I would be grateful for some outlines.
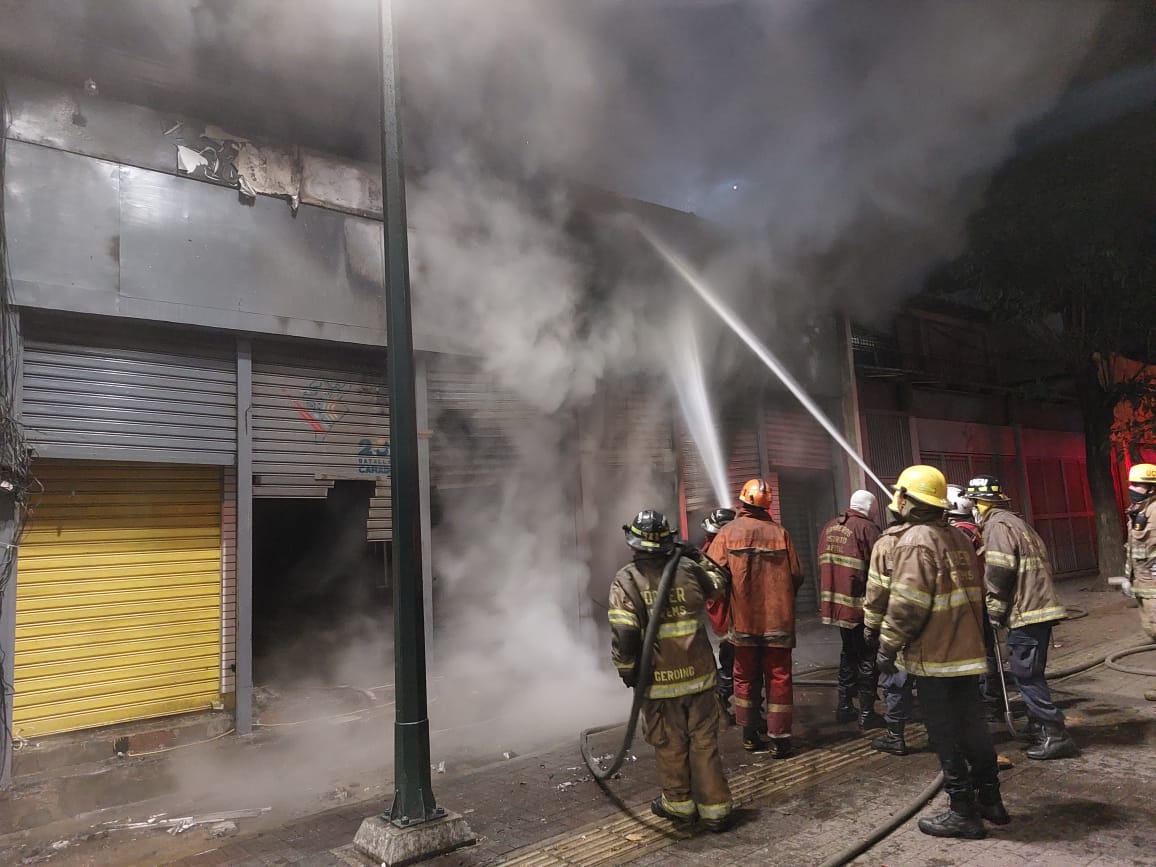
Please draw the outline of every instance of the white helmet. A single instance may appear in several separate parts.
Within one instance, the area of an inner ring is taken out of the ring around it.
[[[947,498],[949,505],[947,516],[953,518],[965,518],[969,520],[973,517],[974,501],[965,496],[965,487],[953,484],[947,484]]]

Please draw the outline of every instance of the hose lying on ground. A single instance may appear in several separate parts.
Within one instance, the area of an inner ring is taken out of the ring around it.
[[[1156,669],[1150,669],[1120,665],[1116,660],[1123,657],[1136,654],[1156,651],[1156,643],[1151,643],[1116,652],[1105,658],[1104,663],[1108,668],[1116,671],[1135,675],[1156,677]]]
[[[683,554],[683,546],[677,545],[664,567],[654,601],[650,610],[636,671],[637,676],[631,710],[622,745],[608,768],[602,770],[590,752],[589,739],[591,735],[617,728],[622,723],[617,723],[590,728],[580,733],[580,750],[582,757],[595,779],[601,782],[610,779],[620,768],[631,746],[641,708],[651,681],[653,649],[656,642],[662,611],[667,602],[676,569]]]
[[[931,783],[897,813],[882,824],[873,829],[867,837],[844,849],[824,862],[820,867],[840,867],[852,861],[871,848],[913,817],[915,813],[928,803],[938,792],[944,781],[944,775],[940,771]]]
[[[849,863],[866,852],[905,823],[935,795],[943,784],[943,774],[939,773],[929,785],[892,817],[871,831],[869,835],[824,862],[820,867],[839,867]],[[1132,674],[1156,676],[1156,671],[1119,665],[1115,659],[1144,652],[1156,651],[1156,642],[1115,652],[1102,659],[1083,663],[1055,672],[1047,672],[1048,679],[1057,679],[1081,673],[1103,664],[1114,670]]]

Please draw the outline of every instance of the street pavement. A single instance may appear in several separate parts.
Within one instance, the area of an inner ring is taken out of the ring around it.
[[[636,739],[636,756],[603,793],[582,765],[575,738],[508,759],[494,758],[433,776],[440,804],[465,815],[478,838],[477,845],[427,862],[442,867],[504,863],[528,865],[663,864],[819,864],[896,812],[934,777],[938,765],[917,728],[912,755],[901,758],[875,753],[854,726],[834,724],[832,689],[804,686],[796,689],[798,756],[781,762],[742,752],[735,729],[724,730],[719,740],[740,810],[739,826],[724,835],[676,832],[646,811],[656,790],[651,750]],[[1034,763],[993,723],[998,749],[1014,763],[1001,777],[1012,824],[991,830],[985,841],[936,840],[919,833],[912,819],[853,863],[864,865],[1156,865],[1156,707],[1141,698],[1150,680],[1101,668],[1053,684],[1083,753],[1078,759]],[[278,865],[363,865],[371,863],[352,850],[351,841],[363,817],[385,808],[389,769],[380,769],[381,788],[350,788],[339,806],[301,816],[272,815],[240,826],[241,836],[216,840],[199,828],[174,837],[157,830],[130,834],[76,834],[55,850],[43,835],[0,841],[0,863],[43,863],[59,867],[82,865],[180,864],[186,867]],[[1089,592],[1087,583],[1061,585],[1065,603],[1088,610],[1089,616],[1062,624],[1056,631],[1051,667],[1057,669],[1144,642],[1137,613],[1115,593]],[[836,661],[835,631],[815,625],[806,628],[796,656],[797,674]],[[595,738],[596,754],[610,753],[622,735],[620,729]],[[941,811],[946,799],[940,794],[916,816]],[[1156,653],[1127,659],[1138,666],[1156,667]]]

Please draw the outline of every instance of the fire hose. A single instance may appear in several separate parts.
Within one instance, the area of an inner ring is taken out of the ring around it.
[[[655,599],[649,615],[638,667],[638,674],[631,711],[622,745],[608,767],[603,769],[590,753],[589,736],[619,727],[620,723],[589,728],[580,733],[580,751],[587,766],[600,785],[611,778],[620,768],[631,746],[641,709],[652,674],[652,658],[662,606],[668,596],[678,562],[683,552],[682,545],[676,545],[675,551],[665,565]],[[884,822],[873,829],[865,836],[825,861],[820,867],[841,867],[862,855],[907,822],[939,792],[945,779],[940,771],[928,785]],[[1156,676],[1156,670],[1123,665],[1117,661],[1127,656],[1156,651],[1156,642],[1114,652],[1101,659],[1086,662],[1048,673],[1049,678],[1056,680],[1082,673],[1102,665],[1123,673],[1145,676]],[[834,687],[838,684],[833,680],[800,678],[793,681],[799,686]]]
[[[903,805],[897,813],[875,828],[865,837],[823,862],[819,867],[840,867],[854,860],[899,828],[932,799],[942,786],[943,774],[939,773],[928,786],[910,801]],[[1116,662],[1120,658],[1136,654],[1156,651],[1156,642],[1111,653],[1101,660],[1094,660],[1049,673],[1049,678],[1056,679],[1073,676],[1103,664],[1110,669],[1130,674],[1156,676],[1156,670],[1123,666]]]
[[[601,783],[612,778],[621,766],[632,744],[638,720],[652,676],[653,653],[663,608],[666,604],[677,567],[685,549],[681,543],[676,543],[673,552],[664,567],[652,606],[648,614],[648,619],[636,672],[633,700],[624,738],[621,746],[608,768],[602,769],[590,752],[589,739],[591,735],[617,728],[621,723],[598,726],[580,732],[580,750],[584,761],[595,779]]]

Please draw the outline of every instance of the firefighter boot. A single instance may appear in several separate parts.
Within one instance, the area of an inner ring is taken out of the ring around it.
[[[970,839],[983,839],[988,835],[971,797],[964,795],[951,795],[949,809],[943,813],[932,818],[923,818],[918,821],[918,827],[920,831],[931,836]]]
[[[1040,743],[1044,736],[1044,728],[1041,722],[1033,718],[1029,717],[1027,725],[1024,731],[1016,737],[1033,745]]]
[[[771,755],[772,759],[785,759],[794,755],[794,752],[790,736],[784,737],[775,737],[770,739]]]
[[[900,721],[896,722],[887,722],[887,732],[884,736],[871,740],[871,747],[877,750],[899,756],[907,756],[908,750],[904,736],[905,722]]]
[[[864,707],[861,704],[861,709],[858,718],[858,725],[861,731],[866,731],[885,727],[886,723],[884,719],[872,709],[868,706]]]
[[[769,748],[767,742],[760,736],[758,725],[749,725],[743,727],[743,749],[748,752],[757,753],[767,752]]]
[[[651,804],[651,810],[652,814],[660,818],[666,819],[677,825],[684,826],[688,826],[694,823],[696,816],[692,815],[688,816],[682,816],[667,809],[664,803],[664,798],[660,795],[653,800]]]
[[[1012,820],[1002,801],[998,782],[979,785],[977,789],[977,801],[976,805],[979,815],[985,820],[997,825],[1006,825]]]
[[[848,695],[841,695],[835,713],[835,719],[837,724],[847,724],[857,719],[858,712],[850,696]]]
[[[1080,751],[1074,741],[1070,736],[1062,722],[1044,722],[1043,738],[1034,746],[1027,749],[1025,753],[1028,758],[1039,760],[1045,760],[1077,757]]]

